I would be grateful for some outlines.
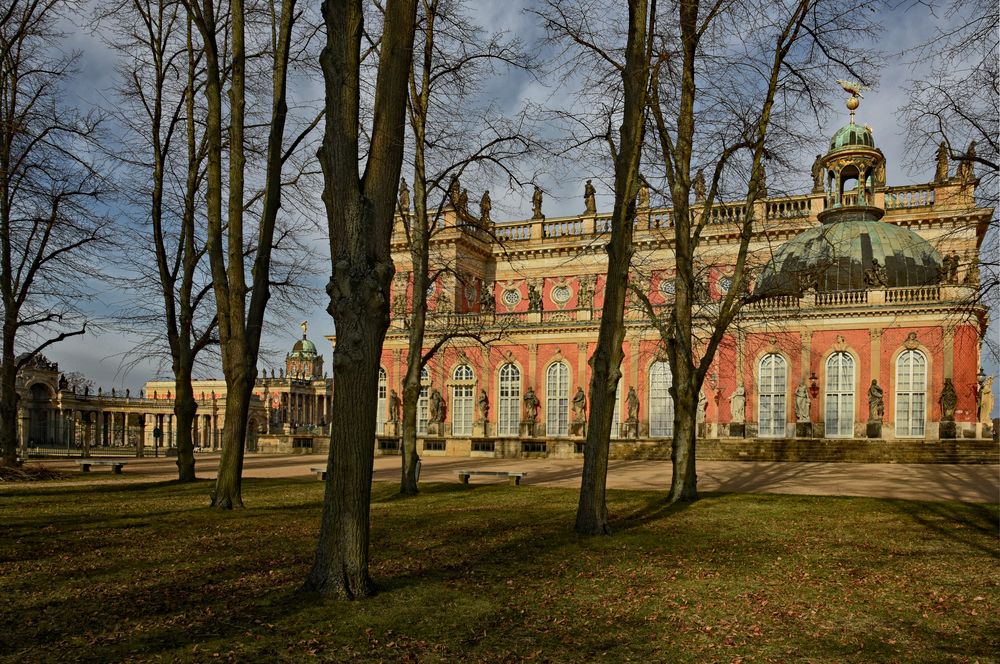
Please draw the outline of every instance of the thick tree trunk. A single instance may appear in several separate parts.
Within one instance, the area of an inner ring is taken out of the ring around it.
[[[400,489],[400,493],[404,495],[416,495],[418,491],[416,474],[419,457],[416,450],[417,406],[420,389],[420,376],[418,368],[415,380],[410,379],[410,371],[404,380],[403,391],[402,444],[402,471]]]
[[[332,429],[324,506],[316,558],[305,584],[306,589],[342,599],[354,599],[374,595],[375,588],[368,571],[369,518],[377,401],[358,395],[375,395],[383,339],[388,326],[389,285],[393,270],[391,262],[362,266],[339,265],[334,278],[337,340],[333,356],[334,390],[331,421]]]
[[[9,466],[18,465],[18,446],[17,423],[18,397],[16,391],[16,364],[13,349],[13,340],[9,343],[4,342],[2,361],[0,365],[0,464]]]
[[[626,64],[622,74],[625,93],[624,111],[620,134],[620,144],[615,165],[615,204],[612,220],[612,237],[607,247],[608,259],[607,281],[597,346],[591,362],[590,407],[584,455],[584,464],[575,527],[577,533],[585,535],[611,534],[606,501],[606,482],[613,413],[623,356],[624,326],[624,309],[633,249],[632,242],[635,213],[635,199],[638,189],[647,75],[649,56],[646,41],[648,9],[646,0],[630,0],[629,5],[629,31],[626,49]]]
[[[175,371],[175,396],[174,405],[176,440],[178,478],[179,482],[192,482],[196,480],[192,430],[197,410],[197,406],[191,381],[191,372],[189,367]]]
[[[672,478],[668,498],[669,502],[692,502],[698,500],[695,455],[697,427],[698,390],[686,389],[682,386],[676,389],[674,429],[672,444]]]

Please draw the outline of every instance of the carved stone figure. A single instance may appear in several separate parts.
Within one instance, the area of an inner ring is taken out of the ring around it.
[[[586,182],[584,190],[585,210],[587,214],[596,214],[596,190],[592,183],[592,181],[588,179]]]
[[[876,379],[872,379],[870,387],[868,391],[869,419],[869,423],[873,422],[882,423],[884,415],[884,402],[883,397],[884,393],[883,389],[879,386]]]
[[[884,158],[875,165],[874,178],[874,186],[884,186],[886,178],[886,164]],[[863,196],[864,192],[862,187],[861,192]]]
[[[648,209],[650,206],[650,191],[648,182],[640,175],[640,182],[638,192],[638,209]]]
[[[445,313],[443,314],[451,313],[453,309],[451,300],[447,293],[441,293],[436,300],[435,311],[438,313]]]
[[[811,401],[808,389],[803,380],[795,391],[795,410],[797,423],[810,423],[810,409]]]
[[[468,203],[468,195],[467,190],[463,188],[460,193],[458,197],[457,206],[457,210],[461,213],[467,213]]]
[[[538,410],[540,406],[540,402],[532,387],[529,386],[525,395],[523,398],[524,408],[524,419],[528,422],[533,422],[537,421]]]
[[[969,266],[966,271],[963,281],[964,285],[978,286],[980,282],[980,275],[978,262],[973,261]]]
[[[543,310],[543,305],[541,293],[536,285],[529,283],[528,286],[528,311],[535,311],[539,312]]]
[[[480,296],[480,311],[483,313],[494,313],[496,305],[493,282],[484,282],[481,287]]]
[[[639,399],[635,387],[631,385],[626,399],[628,419],[630,421],[637,421],[639,410]]]
[[[391,389],[388,401],[389,414],[388,412],[388,421],[392,423],[399,422],[400,399],[396,391]]]
[[[428,423],[443,423],[445,414],[444,409],[445,405],[444,400],[439,390],[435,388],[433,388],[429,398]]]
[[[708,400],[704,392],[699,392],[699,395],[697,407],[696,420],[698,424],[703,424],[706,419]]]
[[[706,188],[704,174],[702,169],[698,169],[693,183],[693,187],[695,194],[695,202],[700,203],[704,202],[706,195]]]
[[[951,378],[945,378],[941,395],[939,401],[942,411],[942,421],[950,422],[954,422],[955,411],[957,406],[957,394]]]
[[[993,376],[988,376],[980,387],[977,395],[978,409],[978,422],[985,424],[992,424],[991,416],[994,404],[994,396],[992,392],[992,388]]]
[[[577,391],[572,399],[573,421],[576,422],[582,422],[586,421],[586,397],[582,387],[578,386]]]
[[[480,201],[480,221],[483,226],[488,226],[491,222],[491,210],[492,208],[490,195],[488,190],[485,190]]]
[[[593,286],[589,277],[581,277],[579,283],[577,303],[577,307],[581,309],[588,309],[592,307],[593,303]]]
[[[459,200],[460,190],[461,192],[459,177],[456,175],[451,177],[448,193],[448,204],[453,208],[457,207]]]
[[[967,181],[973,180],[975,177],[974,168],[975,170],[976,142],[972,141],[969,146],[958,167],[957,174],[960,180]]]
[[[542,211],[543,191],[535,184],[532,198],[533,212],[533,219],[543,219],[544,217]]]
[[[477,402],[477,407],[479,414],[479,422],[483,423],[487,422],[490,408],[490,405],[486,389],[481,389]]]
[[[409,211],[410,201],[410,193],[405,178],[401,178],[399,193],[399,209],[400,213],[405,215]]]
[[[731,421],[734,423],[743,423],[745,418],[745,411],[746,397],[744,387],[739,384],[730,398],[730,405]]]
[[[871,266],[864,271],[864,283],[868,286],[887,286],[887,275],[885,267],[880,264],[877,258],[872,258]]]
[[[822,155],[817,154],[811,168],[811,173],[813,180],[813,193],[823,192],[824,188],[824,171],[822,163]]]
[[[936,153],[936,161],[935,182],[946,182],[949,178],[949,151],[946,144],[943,140],[939,146]]]

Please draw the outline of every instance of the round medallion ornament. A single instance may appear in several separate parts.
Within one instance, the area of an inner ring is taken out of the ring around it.
[[[505,290],[502,295],[501,299],[504,304],[509,307],[515,307],[521,300],[521,296],[518,290]]]
[[[571,291],[569,287],[565,285],[558,285],[552,288],[551,295],[552,300],[558,304],[563,305],[571,299]]]
[[[732,286],[732,278],[727,276],[723,276],[718,279],[717,284],[718,291],[722,294],[727,294]]]
[[[666,297],[672,297],[675,293],[676,287],[674,281],[671,279],[662,279],[659,284],[659,290],[662,295]]]

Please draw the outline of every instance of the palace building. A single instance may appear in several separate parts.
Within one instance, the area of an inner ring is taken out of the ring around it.
[[[978,300],[978,251],[993,210],[976,207],[973,162],[964,158],[953,171],[946,151],[939,153],[931,183],[892,187],[885,182],[885,160],[868,126],[855,124],[853,109],[850,123],[839,129],[812,167],[813,190],[799,195],[763,198],[754,205],[753,295],[727,334],[704,386],[699,409],[699,453],[724,458],[800,458],[860,460],[961,460],[958,448],[991,437],[992,382],[979,371],[980,342],[988,317]],[[434,265],[443,270],[428,292],[427,346],[456,332],[497,340],[485,345],[463,336],[448,341],[427,364],[417,413],[420,453],[508,457],[541,454],[568,457],[582,452],[590,375],[588,360],[595,349],[602,307],[610,217],[597,212],[588,185],[582,215],[546,219],[536,190],[533,219],[493,224],[488,201],[476,216],[456,197],[440,213],[431,242]],[[613,455],[637,457],[667,455],[674,421],[670,371],[656,327],[632,297],[626,312],[625,358],[613,426]],[[402,192],[392,245],[397,272],[393,287],[392,322],[384,344],[379,386],[379,450],[388,454],[399,448],[399,401],[406,364],[412,282],[406,223],[408,192]],[[674,290],[671,209],[650,206],[648,189],[642,188],[636,222],[633,282],[644,289],[658,316],[669,312]],[[698,254],[700,317],[710,322],[715,302],[730,289],[745,204],[737,200],[712,207]],[[696,182],[695,215],[703,214],[703,186]]]

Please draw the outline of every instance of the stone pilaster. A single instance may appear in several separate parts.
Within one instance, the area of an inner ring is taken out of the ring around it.
[[[954,330],[952,326],[942,327],[943,349],[943,355],[942,362],[943,378],[953,378],[954,358]]]

